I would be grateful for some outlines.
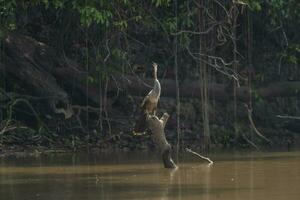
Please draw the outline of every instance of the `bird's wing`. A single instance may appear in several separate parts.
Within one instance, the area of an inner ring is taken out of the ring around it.
[[[149,100],[150,96],[149,94],[151,93],[149,93],[143,100],[140,106],[142,109],[144,107],[146,102]]]

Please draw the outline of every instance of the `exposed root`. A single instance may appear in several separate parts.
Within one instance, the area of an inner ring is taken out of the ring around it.
[[[247,138],[243,133],[242,135],[243,139],[249,143],[249,144],[255,148],[255,149],[260,150],[258,146],[253,142]]]
[[[13,102],[9,105],[9,109],[8,118],[4,124],[3,127],[0,132],[0,135],[4,134],[4,133],[12,128],[10,125],[11,120],[12,122],[12,117],[13,107],[20,102],[22,102],[26,104],[31,110],[34,115],[39,122],[42,122],[38,115],[38,114],[33,107],[29,102],[28,100],[21,98],[17,99],[11,101]]]
[[[270,143],[272,143],[271,140],[270,140],[260,133],[256,127],[253,121],[252,116],[252,109],[249,108],[247,104],[244,104],[244,105],[248,112],[248,118],[251,125],[256,134],[260,137],[266,141]]]

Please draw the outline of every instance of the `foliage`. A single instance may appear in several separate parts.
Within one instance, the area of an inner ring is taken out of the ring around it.
[[[12,0],[13,1],[0,0],[0,15],[2,31],[1,31],[2,33],[3,29],[14,30],[16,27],[15,13],[16,1]]]
[[[226,127],[220,127],[216,130],[215,131],[215,143],[218,144],[222,145],[223,148],[228,148],[234,146],[235,140],[234,130],[230,129]]]

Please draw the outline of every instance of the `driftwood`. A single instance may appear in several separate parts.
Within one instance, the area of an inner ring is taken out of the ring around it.
[[[166,113],[164,113],[162,117],[160,119],[155,115],[148,115],[147,120],[147,125],[150,130],[152,134],[152,137],[154,141],[157,145],[159,147],[164,165],[165,168],[175,168],[177,167],[171,157],[171,146],[166,139],[164,129],[166,124],[169,117],[170,116]]]

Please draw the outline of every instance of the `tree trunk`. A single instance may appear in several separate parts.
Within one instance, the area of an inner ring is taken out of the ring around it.
[[[201,141],[202,145],[202,148],[207,149],[209,149],[210,143],[210,137],[209,116],[209,107],[208,86],[208,68],[207,63],[206,65],[207,60],[205,61],[201,60],[198,64],[200,75],[201,91],[200,89],[201,99],[201,104],[202,108],[201,112],[202,114],[203,128],[203,141]],[[199,26],[199,32],[204,32],[206,29],[206,16],[202,8],[206,7],[206,4],[204,0],[200,0],[201,8],[198,8],[198,12],[199,12],[198,16]],[[200,35],[199,38],[199,51],[200,55],[207,55],[207,42],[208,38],[207,35]]]
[[[161,154],[163,162],[165,168],[175,168],[177,167],[171,157],[171,146],[166,139],[164,129],[166,124],[169,117],[170,116],[166,113],[164,113],[162,117],[159,120],[157,116],[153,115],[148,115],[147,118],[147,124],[152,134],[152,137],[157,146],[159,147]]]

